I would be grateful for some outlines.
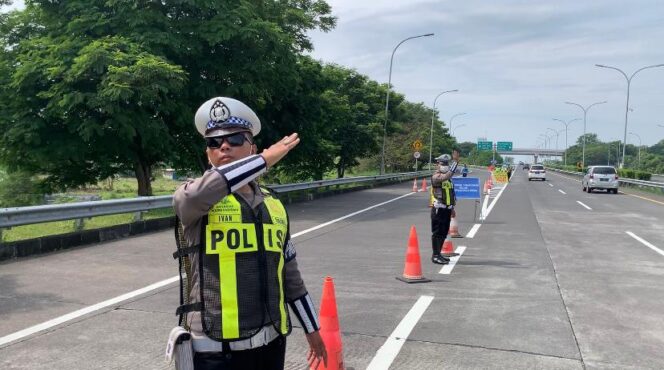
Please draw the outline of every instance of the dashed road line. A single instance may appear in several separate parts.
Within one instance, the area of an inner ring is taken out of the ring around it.
[[[560,189],[558,189],[559,192],[565,195],[567,194],[567,193]]]
[[[663,256],[664,256],[664,251],[658,248],[652,244],[640,237],[636,235],[630,231],[626,231],[626,233],[649,248]]]
[[[433,300],[434,296],[421,296],[390,335],[388,339],[378,351],[366,369],[369,370],[387,370],[390,366],[400,351],[401,348],[410,334],[412,330]]]
[[[550,187],[554,187],[554,185],[550,183],[548,184]]]
[[[589,210],[592,210],[592,208],[583,203],[579,201],[575,201],[579,204],[585,208]]]
[[[455,249],[455,253],[458,253],[458,255],[453,257],[450,257],[450,261],[449,264],[443,266],[439,272],[439,274],[450,274],[455,266],[457,262],[466,249],[466,246],[460,246]]]
[[[475,235],[479,229],[481,225],[482,224],[474,224],[470,231],[467,233],[465,237],[468,238],[474,238]]]

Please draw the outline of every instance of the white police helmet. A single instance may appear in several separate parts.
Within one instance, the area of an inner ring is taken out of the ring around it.
[[[251,132],[253,136],[258,135],[261,129],[261,123],[254,111],[245,104],[238,100],[226,97],[216,97],[207,101],[200,106],[197,111],[194,119],[195,125],[199,133],[205,137],[214,137],[226,135],[239,131],[246,131]]]
[[[448,163],[450,161],[451,157],[449,154],[444,154],[436,158],[437,161],[443,163]]]

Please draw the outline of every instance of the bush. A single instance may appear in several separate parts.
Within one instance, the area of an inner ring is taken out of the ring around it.
[[[651,173],[643,171],[636,171],[635,176],[636,174],[636,179],[647,181],[650,181],[651,179]]]
[[[44,195],[40,188],[38,181],[30,174],[23,172],[0,172],[0,207],[15,207],[43,204]]]

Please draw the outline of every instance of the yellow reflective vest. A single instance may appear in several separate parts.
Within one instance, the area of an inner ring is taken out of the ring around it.
[[[230,194],[212,207],[202,225],[200,264],[199,268],[200,284],[201,319],[204,332],[211,338],[220,341],[230,341],[250,338],[266,325],[273,325],[276,330],[285,336],[289,333],[290,327],[284,293],[283,269],[284,263],[284,250],[288,235],[288,219],[283,203],[269,195],[264,198],[264,202],[254,211],[242,198]]]

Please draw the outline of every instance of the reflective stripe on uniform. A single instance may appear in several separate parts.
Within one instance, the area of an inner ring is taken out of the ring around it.
[[[264,201],[268,209],[272,222],[271,226],[278,225],[287,229],[287,218],[285,210],[282,203],[271,197],[267,197]],[[282,334],[286,334],[288,331],[287,318],[287,313],[285,307],[285,300],[284,291],[282,287],[279,293],[280,293],[279,304],[281,320],[281,329]],[[275,251],[281,254],[281,258],[279,260],[277,276],[279,280],[279,286],[283,287],[283,277],[284,258],[282,249],[286,248],[285,243],[286,233],[284,233],[283,237],[280,241],[280,248]],[[273,246],[270,242],[270,247],[274,247]],[[266,251],[268,248],[266,243]],[[278,236],[277,232],[274,233]]]

